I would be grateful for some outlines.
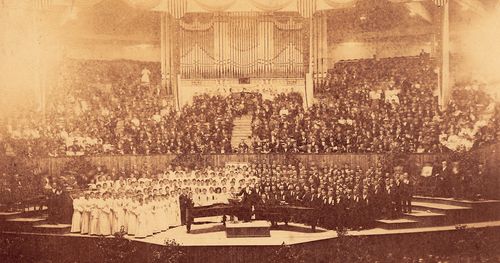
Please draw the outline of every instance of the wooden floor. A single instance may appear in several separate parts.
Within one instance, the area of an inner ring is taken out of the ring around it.
[[[271,230],[271,237],[227,238],[222,224],[216,223],[207,223],[209,224],[193,225],[191,233],[187,233],[185,227],[177,227],[144,239],[136,239],[133,237],[125,237],[141,242],[159,245],[163,245],[167,239],[174,240],[182,246],[278,246],[284,244],[292,245],[335,238],[339,237],[335,231],[321,229],[314,233],[310,233],[310,227],[299,224],[291,224],[287,227],[284,226],[279,229]],[[354,236],[393,235],[397,235],[415,233],[419,233],[456,230],[456,226],[439,226],[435,227],[423,227],[399,229],[388,229],[376,228],[367,230],[355,231],[348,231],[347,235]],[[464,224],[468,228],[500,227],[500,221],[494,221]],[[87,238],[96,238],[84,235],[76,234],[64,234],[67,236],[72,236],[76,238],[86,237]]]
[[[392,219],[383,219],[377,220],[376,228],[359,231],[349,231],[347,235],[359,236],[405,234],[422,232],[449,231],[454,230],[458,227],[472,227],[476,228],[491,227],[500,227],[500,201],[492,200],[481,200],[477,201],[463,200],[457,200],[448,198],[422,197],[416,196],[414,200],[412,213],[403,214],[400,218]],[[224,226],[220,223],[192,224],[191,233],[187,233],[186,228],[182,226],[173,228],[161,233],[142,239],[136,239],[132,237],[125,237],[141,242],[162,245],[166,240],[171,239],[184,246],[269,246],[287,244],[297,244],[328,239],[336,238],[337,234],[335,231],[317,228],[316,232],[312,232],[310,226],[291,223],[287,226],[282,224],[275,228],[271,229],[269,237],[227,238]],[[11,233],[30,233],[38,235],[56,235],[80,238],[95,238],[89,236],[69,233],[70,225],[61,224],[55,225],[49,224],[46,219],[46,215],[30,212],[26,213],[0,213],[0,231]]]

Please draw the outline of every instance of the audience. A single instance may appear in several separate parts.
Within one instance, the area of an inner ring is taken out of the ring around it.
[[[302,107],[302,98],[299,93],[277,94],[273,99],[264,99],[259,93],[235,93],[228,96],[197,95],[191,103],[177,112],[158,87],[157,64],[125,62],[70,61],[60,79],[62,84],[49,97],[49,105],[44,115],[31,109],[19,109],[18,114],[0,122],[0,150],[21,156],[34,157],[87,155],[133,155],[194,153],[213,154],[239,153],[367,153],[403,152],[408,153],[436,153],[467,150],[495,142],[498,136],[498,107],[477,82],[461,83],[455,86],[448,106],[443,110],[439,109],[437,97],[433,95],[437,82],[433,59],[424,53],[418,56],[344,61],[335,64],[325,81],[316,86],[317,102],[307,110]],[[243,115],[252,115],[252,140],[231,146],[233,119]],[[149,66],[152,72],[149,85],[140,84],[142,70]]]

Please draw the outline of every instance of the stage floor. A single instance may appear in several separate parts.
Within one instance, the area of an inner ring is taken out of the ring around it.
[[[139,242],[144,242],[159,245],[163,245],[167,239],[174,240],[179,244],[183,246],[278,246],[284,244],[290,245],[330,239],[338,237],[336,231],[318,228],[316,232],[312,232],[310,227],[303,225],[290,223],[288,226],[280,225],[279,229],[271,229],[271,237],[227,238],[223,224],[218,223],[196,224],[192,226],[191,233],[187,233],[184,226],[172,228],[166,231],[144,239],[136,239],[132,237],[127,237]],[[352,236],[361,236],[388,235],[418,233],[456,230],[456,226],[425,227],[389,230],[379,228],[357,231],[348,231],[347,235]],[[500,221],[490,221],[486,222],[462,224],[470,228],[500,227]],[[65,234],[67,236],[94,238],[86,235],[74,234]]]

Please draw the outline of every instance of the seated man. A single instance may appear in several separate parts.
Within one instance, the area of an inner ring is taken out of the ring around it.
[[[272,226],[276,226],[276,217],[270,210],[269,212],[269,208],[276,205],[277,204],[275,200],[271,198],[266,194],[262,193],[260,197],[255,206],[255,218],[258,220],[267,220],[271,222]]]

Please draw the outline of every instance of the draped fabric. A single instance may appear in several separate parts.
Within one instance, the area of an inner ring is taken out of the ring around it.
[[[332,8],[335,9],[347,8],[352,7],[356,4],[357,0],[321,0],[323,1]]]
[[[295,27],[295,22],[290,18],[287,23],[275,23],[275,27],[273,31],[273,38],[275,39],[274,50],[275,57],[274,58],[274,73],[280,77],[285,77],[298,76],[303,72],[304,66],[303,55],[304,45],[303,32],[302,27],[299,28]]]
[[[262,11],[267,12],[274,12],[282,9],[293,3],[291,2],[296,0],[249,0],[255,7]]]
[[[316,12],[317,4],[317,0],[297,0],[297,9],[301,16],[308,18],[312,17],[315,12]]]
[[[189,0],[171,0],[166,2],[167,6],[166,7],[166,12],[172,15],[173,17],[178,19],[184,16],[184,15],[187,11],[187,1]]]
[[[180,30],[180,38],[182,41],[182,45],[180,46],[181,74],[184,78],[194,79],[192,78],[209,78],[214,77],[213,74],[215,70],[214,47],[214,26],[204,27],[204,30]]]
[[[148,9],[146,10],[152,9],[156,7],[160,4],[162,0],[125,0],[125,1],[129,6],[140,9]]]
[[[206,10],[210,12],[222,12],[226,10],[236,3],[236,0],[194,0],[196,3]]]
[[[289,18],[291,19],[283,19],[285,20],[279,18],[274,21],[274,25],[277,29],[282,30],[302,30],[304,26],[303,20],[301,19],[295,19],[291,17]]]
[[[192,20],[187,20],[186,18],[179,21],[182,30],[193,31],[204,31],[208,30],[214,26],[214,20],[211,19],[207,21],[199,21],[201,20],[194,16]]]
[[[243,13],[218,14],[202,21],[188,17],[183,18],[180,23],[181,29],[181,78],[185,79],[208,78],[270,77],[285,77],[302,78],[304,73],[304,33],[303,18],[297,16],[293,17],[287,16],[283,17],[275,16],[271,17],[254,13]]]

